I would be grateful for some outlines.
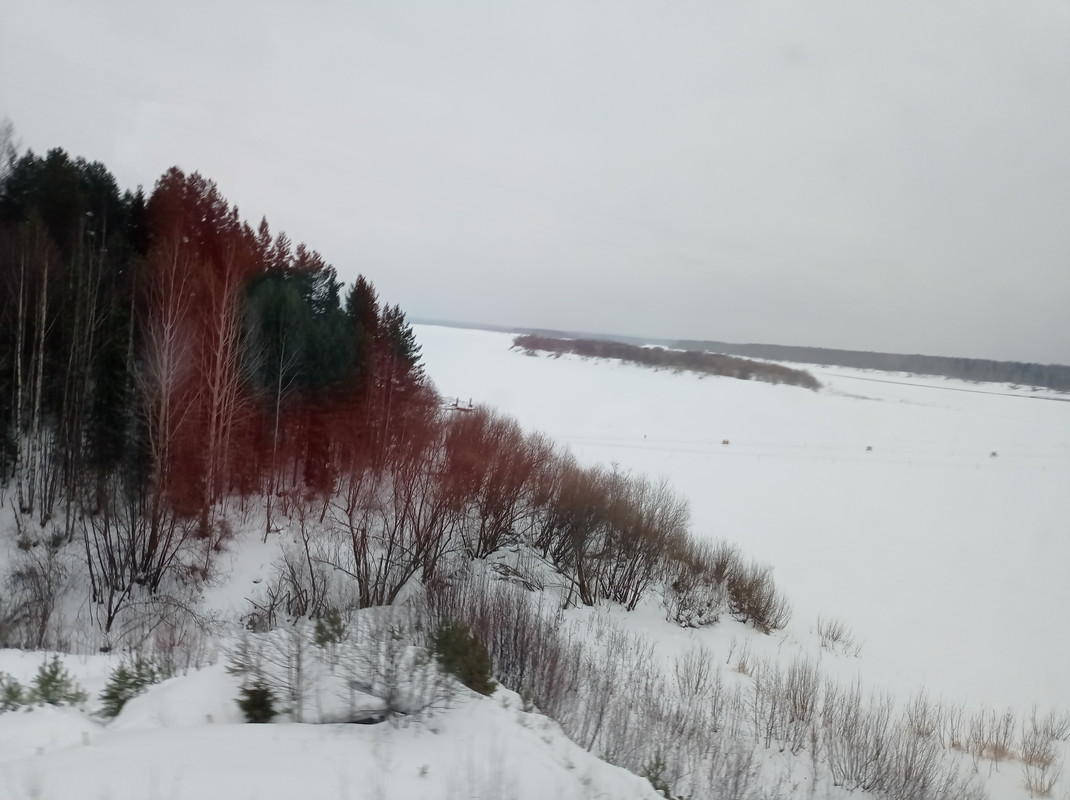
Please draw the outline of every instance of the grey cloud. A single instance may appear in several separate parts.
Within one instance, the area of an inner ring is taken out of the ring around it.
[[[773,342],[1070,362],[1070,331],[1064,309],[1070,290],[1070,16],[1064,3],[960,0],[945,2],[672,3],[263,3],[191,2],[165,11],[143,3],[47,2],[17,3],[0,34],[0,72],[0,109],[35,150],[57,145],[106,163],[124,185],[149,184],[172,163],[207,174],[254,221],[261,217],[321,250],[347,280],[362,271],[413,316],[652,335]]]

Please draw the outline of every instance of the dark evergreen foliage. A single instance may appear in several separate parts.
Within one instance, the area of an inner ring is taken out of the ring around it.
[[[493,664],[486,647],[480,639],[473,635],[468,626],[462,622],[452,621],[443,624],[435,631],[432,644],[433,652],[444,670],[458,679],[467,687],[481,694],[488,695],[494,692],[496,684],[493,678]]]
[[[85,691],[78,685],[57,656],[53,656],[51,660],[42,664],[33,680],[28,696],[30,702],[57,706],[64,705],[73,705],[84,702],[87,698]]]
[[[252,723],[269,723],[277,714],[274,692],[264,682],[258,681],[244,686],[240,690],[239,697],[236,702],[243,713],[247,722]]]
[[[100,695],[102,703],[101,714],[109,718],[117,716],[128,701],[141,694],[151,685],[160,681],[162,677],[159,670],[150,662],[137,655],[129,665],[125,664],[121,665],[110,674],[108,682]]]
[[[316,645],[321,647],[341,643],[347,636],[348,628],[342,615],[337,609],[329,609],[324,615],[316,620],[314,627],[313,640]]]
[[[420,348],[411,327],[406,321],[405,316],[399,306],[395,305],[383,309],[380,324],[380,329],[390,355],[400,363],[404,371],[409,374],[419,372]]]
[[[379,303],[373,285],[361,274],[346,297],[345,311],[352,339],[354,376],[358,385],[364,389],[374,369],[374,357],[376,345],[380,338],[379,317]]]
[[[13,677],[0,673],[0,713],[8,711],[15,711],[27,702],[27,692],[17,680]]]

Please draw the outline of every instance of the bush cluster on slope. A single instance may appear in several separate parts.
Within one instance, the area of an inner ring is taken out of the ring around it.
[[[296,541],[278,566],[277,577],[266,586],[249,621],[255,627],[271,628],[284,618],[317,617],[348,604],[363,608],[394,603],[412,585],[440,580],[459,558],[487,559],[501,552],[522,550],[546,565],[565,587],[564,604],[591,606],[610,601],[632,611],[644,598],[669,595],[677,610],[669,615],[683,624],[713,624],[723,605],[692,614],[702,592],[708,600],[723,598],[729,614],[766,632],[785,626],[790,614],[787,603],[775,588],[769,568],[746,564],[734,549],[711,557],[691,536],[687,503],[662,481],[657,482],[613,468],[580,466],[569,452],[557,449],[542,436],[524,434],[515,423],[483,407],[460,412],[441,410],[410,429],[406,450],[396,452],[379,468],[357,465],[339,473],[334,494],[310,499],[304,495],[281,498],[277,516],[288,523]]]
[[[432,619],[462,619],[489,649],[499,681],[529,699],[531,706],[555,719],[571,739],[603,758],[646,777],[664,796],[748,800],[779,796],[776,778],[763,768],[771,751],[799,756],[814,796],[837,796],[840,790],[864,789],[879,797],[900,800],[986,800],[987,795],[972,766],[958,758],[958,747],[937,722],[931,731],[916,726],[919,717],[945,719],[940,708],[926,703],[897,715],[886,697],[866,697],[857,686],[844,688],[820,673],[816,662],[798,659],[786,665],[755,659],[747,681],[726,681],[725,669],[706,648],[679,655],[668,672],[650,644],[601,618],[591,618],[586,629],[568,625],[559,607],[546,608],[544,594],[530,592],[505,580],[492,580],[485,571],[465,576],[428,594],[426,614]],[[1056,721],[1039,725],[1046,742],[1070,727]],[[978,725],[958,719],[958,731]]]

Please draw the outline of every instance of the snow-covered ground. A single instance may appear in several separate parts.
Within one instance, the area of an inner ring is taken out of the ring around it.
[[[45,798],[126,800],[219,799],[290,800],[297,798],[330,800],[446,798],[656,798],[646,780],[603,763],[568,740],[547,717],[524,712],[518,695],[500,690],[494,698],[457,703],[430,720],[401,727],[389,725],[248,725],[234,702],[239,684],[218,665],[163,683],[129,702],[118,718],[106,725],[75,709],[50,707],[0,714],[0,798],[36,800]],[[94,673],[96,659],[70,659],[71,673]],[[0,668],[10,669],[17,660],[10,651],[0,653]]]
[[[443,395],[494,407],[570,446],[579,458],[668,479],[690,501],[695,534],[737,542],[744,555],[769,563],[795,614],[787,629],[766,637],[727,618],[711,630],[687,631],[668,625],[653,602],[629,614],[614,608],[569,611],[569,619],[593,632],[617,623],[650,639],[666,659],[700,645],[711,649],[718,664],[735,664],[746,651],[755,659],[813,658],[830,677],[892,693],[901,704],[921,689],[945,704],[1014,710],[1020,720],[1033,708],[1070,712],[1070,639],[1065,630],[1070,598],[1070,404],[1065,396],[1017,388],[814,366],[822,391],[668,372],[565,356],[527,356],[513,349],[508,334],[418,325],[427,371]],[[645,780],[599,761],[572,743],[547,718],[524,711],[519,696],[504,690],[489,698],[465,697],[427,720],[405,725],[244,725],[235,704],[238,682],[217,663],[155,686],[106,725],[92,714],[116,656],[69,656],[64,662],[92,697],[84,710],[48,708],[0,714],[0,800],[31,798],[253,798],[623,798],[658,797]],[[260,542],[260,523],[248,519],[235,547],[222,555],[234,577],[204,594],[206,604],[232,619],[269,573],[277,546]],[[818,647],[817,616],[845,621],[862,645],[860,655],[836,655]],[[993,800],[1026,797],[1018,765],[988,765],[986,780]],[[42,655],[0,650],[0,669],[27,685],[42,662]],[[781,796],[807,797],[805,785],[786,782]],[[725,667],[730,682],[748,680]],[[1066,779],[1053,796],[1070,793]]]

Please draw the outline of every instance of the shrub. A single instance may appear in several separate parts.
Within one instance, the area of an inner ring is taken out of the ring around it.
[[[0,712],[11,711],[16,710],[26,702],[26,692],[18,681],[13,677],[0,673]]]
[[[667,766],[661,751],[655,751],[650,760],[641,769],[641,776],[647,779],[653,789],[664,797],[671,800],[675,797],[671,792],[671,786],[665,775]]]
[[[66,705],[74,705],[84,702],[87,698],[87,694],[75,681],[60,661],[58,656],[53,656],[51,662],[45,661],[38,670],[29,693],[29,700],[33,703],[53,705],[57,706]]]
[[[17,635],[28,615],[25,603],[18,603],[0,595],[0,648],[15,647],[18,642]]]
[[[430,651],[416,643],[418,638],[423,638],[420,621],[410,609],[385,607],[359,615],[354,621],[356,630],[353,640],[347,642],[341,661],[350,688],[379,699],[385,707],[376,715],[402,725],[404,719],[431,712],[449,702],[453,685]]]
[[[342,642],[347,637],[348,629],[341,613],[335,609],[330,609],[315,621],[313,640],[316,645],[322,648]]]
[[[709,695],[720,689],[720,676],[713,663],[713,657],[711,651],[704,647],[696,647],[674,660],[674,669],[677,687],[682,697],[688,699],[704,699]]]
[[[791,613],[789,603],[775,587],[769,567],[751,563],[751,564],[729,572],[725,580],[728,597],[728,608],[733,617],[743,623],[751,623],[759,630],[767,634],[784,627],[790,619]]]
[[[965,745],[966,751],[977,758],[983,758],[996,762],[1007,760],[1014,757],[1014,751],[1016,722],[1013,712],[1009,709],[1001,713],[991,709],[983,709],[970,720],[968,736]]]
[[[472,634],[467,625],[462,622],[453,621],[441,625],[436,631],[433,638],[433,652],[444,670],[458,679],[467,687],[481,694],[487,695],[492,694],[496,687],[496,682],[492,679],[493,665],[485,644]]]
[[[696,628],[710,626],[718,622],[724,606],[724,592],[710,573],[682,563],[677,569],[676,575],[666,582],[662,597],[667,620],[686,628]]]
[[[241,687],[240,696],[236,702],[243,713],[247,722],[252,723],[268,723],[277,715],[274,693],[262,680]]]
[[[1051,765],[1023,764],[1024,786],[1031,797],[1050,798],[1053,790],[1061,775],[1061,769],[1057,767],[1053,769]]]
[[[273,706],[273,713],[292,713],[298,722],[304,722],[304,703],[311,680],[309,657],[310,644],[306,625],[296,624],[262,635],[244,634],[228,652],[226,670],[229,674],[242,676],[243,692],[254,687],[271,690],[273,701],[279,701],[285,705]]]
[[[856,657],[860,656],[862,648],[847,625],[837,618],[824,618],[819,616],[817,622],[817,630],[821,647],[831,652]]]
[[[581,645],[562,632],[564,622],[559,608],[549,614],[522,589],[504,582],[491,581],[484,575],[445,585],[429,597],[429,616],[436,621],[436,628],[456,619],[464,620],[491,652],[497,678],[506,686],[527,696],[540,711],[556,718],[573,707],[572,699],[579,688],[579,677],[583,661]]]
[[[129,700],[145,691],[147,687],[160,681],[162,676],[157,668],[150,662],[137,655],[130,665],[120,665],[109,677],[108,683],[101,694],[102,705],[101,714],[110,718],[117,716],[123,707]]]

